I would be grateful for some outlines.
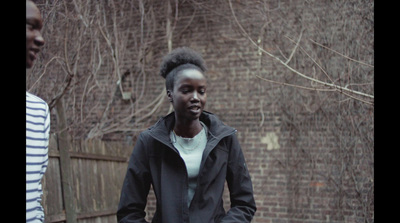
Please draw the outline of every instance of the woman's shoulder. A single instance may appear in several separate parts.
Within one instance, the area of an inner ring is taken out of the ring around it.
[[[236,130],[235,128],[230,126],[224,122],[215,114],[207,111],[203,111],[203,113],[201,117],[200,118],[201,121],[207,125],[208,129],[215,134],[218,134],[226,132],[231,133],[236,132]]]
[[[143,140],[155,140],[163,142],[168,142],[169,138],[169,129],[173,129],[170,126],[172,122],[171,118],[171,114],[168,115],[161,118],[154,124],[145,130],[141,132],[139,137]]]

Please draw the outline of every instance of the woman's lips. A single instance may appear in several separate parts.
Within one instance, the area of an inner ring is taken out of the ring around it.
[[[195,113],[195,114],[200,113],[201,109],[201,107],[199,106],[190,106],[189,108],[190,112]]]

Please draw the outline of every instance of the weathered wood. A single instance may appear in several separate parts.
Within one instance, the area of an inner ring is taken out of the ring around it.
[[[85,213],[78,214],[78,218],[79,220],[91,218],[107,216],[112,215],[116,215],[117,210],[115,209],[111,210],[108,210],[100,211]]]
[[[49,157],[51,165],[45,180],[45,185],[47,188],[44,192],[45,223],[66,222],[66,214],[63,204],[65,197],[62,190],[65,184],[71,185],[74,197],[74,207],[77,222],[82,223],[91,223],[95,222],[112,223],[116,223],[116,207],[118,206],[122,184],[125,175],[129,157],[132,149],[131,145],[120,143],[103,141],[98,139],[86,139],[78,141],[69,141],[69,152],[70,164],[69,168],[72,176],[71,181],[67,183],[61,178],[61,157],[57,143],[49,147]],[[57,135],[53,135],[52,138],[54,142],[57,142]]]
[[[48,216],[45,217],[45,222],[47,223],[51,223],[62,222],[66,220],[65,212],[57,214],[55,214]]]
[[[69,151],[71,147],[69,137],[67,130],[67,123],[62,98],[56,104],[57,119],[58,133],[58,145],[60,158],[61,176],[63,196],[66,218],[66,223],[76,223],[77,219],[76,212],[74,206],[74,195],[73,191],[71,167]]]
[[[63,210],[62,185],[61,179],[60,166],[59,159],[55,158],[49,158],[48,167],[45,174],[43,178],[43,192],[42,201],[43,207],[45,211],[45,221],[47,218],[49,213],[58,213]],[[52,205],[46,205],[50,203]]]
[[[77,219],[80,220],[107,216],[116,215],[117,210],[115,209],[111,210],[108,210],[92,212],[81,213],[77,215]],[[66,220],[66,216],[65,213],[58,213],[60,214],[50,216],[48,217],[46,222],[49,223],[51,223],[62,222]]]
[[[71,151],[69,152],[70,158],[77,158],[95,160],[107,161],[124,162],[128,162],[128,158],[130,157],[122,157],[106,155],[97,154],[80,152],[75,152]],[[53,151],[49,152],[49,157],[55,157],[59,158],[60,156],[59,152],[57,151]]]

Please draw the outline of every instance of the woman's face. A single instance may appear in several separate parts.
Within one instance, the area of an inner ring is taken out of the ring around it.
[[[206,79],[203,74],[199,71],[195,69],[184,69],[178,73],[175,82],[173,91],[168,91],[168,96],[174,108],[177,118],[182,121],[186,121],[195,120],[199,118],[203,110],[206,103]]]

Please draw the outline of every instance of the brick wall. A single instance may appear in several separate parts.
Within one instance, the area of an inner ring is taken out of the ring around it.
[[[261,56],[258,50],[240,31],[232,16],[228,2],[218,1],[212,3],[206,1],[194,7],[190,4],[182,5],[179,12],[183,19],[178,21],[185,26],[191,15],[197,14],[191,24],[174,44],[178,46],[188,45],[202,52],[210,69],[208,73],[209,80],[207,109],[216,114],[228,124],[238,129],[238,134],[252,177],[258,210],[253,222],[373,222],[373,139],[366,140],[361,134],[371,135],[373,128],[372,107],[367,108],[354,101],[338,102],[346,98],[331,92],[316,92],[272,84],[261,80],[256,75],[279,81],[308,86],[309,84],[265,55]],[[320,42],[339,51],[363,60],[367,58],[372,61],[372,46],[358,34],[371,32],[370,27],[364,27],[362,17],[357,17],[360,10],[370,3],[365,1],[363,6],[352,2],[348,4],[328,1],[272,1],[268,3],[269,11],[262,8],[263,4],[254,4],[250,2],[232,1],[238,19],[248,34],[264,48],[282,58],[288,58],[295,44],[289,41],[285,36],[297,40],[302,28],[304,29],[301,47],[319,61],[333,78],[349,78],[346,72],[352,72],[354,82],[358,75],[364,75],[364,82],[372,77],[371,69],[352,64],[337,55],[330,54],[310,43],[309,39]],[[303,73],[312,74],[317,68],[303,51],[298,50],[290,63]],[[356,134],[351,123],[354,116],[366,128]],[[362,52],[355,53],[362,46],[371,48]],[[353,72],[351,68],[362,69],[361,73]],[[326,81],[326,77],[315,75]]]
[[[218,115],[225,123],[237,129],[239,138],[251,175],[258,209],[253,222],[262,223],[273,222],[374,222],[373,143],[373,106],[353,99],[332,89],[328,91],[319,91],[280,85],[265,81],[258,77],[316,89],[325,87],[301,78],[258,49],[249,40],[236,23],[228,1],[179,1],[176,21],[175,1],[171,1],[172,7],[170,18],[174,27],[172,42],[173,47],[188,46],[202,53],[209,69],[207,73],[208,82],[206,110]],[[293,1],[289,0],[262,2],[258,1],[231,1],[236,17],[247,33],[259,46],[286,61],[290,56],[301,33],[302,37],[295,53],[288,64],[300,72],[327,82],[331,82],[370,94],[373,90],[373,68],[345,58],[341,55],[314,43],[318,43],[349,57],[373,65],[373,1]],[[158,67],[162,57],[168,52],[166,33],[166,1],[144,1],[145,14],[141,16],[138,3],[130,3],[135,7],[130,16],[134,22],[122,29],[133,36],[139,34],[141,17],[145,19],[144,33],[152,31],[153,35],[146,52],[150,60],[146,62],[146,84],[141,86],[143,77],[137,72],[139,56],[134,49],[141,41],[132,37],[127,42],[127,52],[121,59],[121,71],[130,71],[124,86],[133,88],[137,98],[144,86],[143,101],[134,108],[140,108],[163,92],[164,82],[158,75]],[[90,82],[82,69],[80,77],[75,77],[75,84],[65,97],[65,103],[72,104],[79,99],[79,92],[83,92],[84,83]],[[131,104],[114,95],[116,99],[111,105],[109,117],[118,116],[122,118],[133,111],[128,109]],[[145,128],[169,111],[169,105],[165,96],[160,106],[147,121],[133,128]],[[126,130],[103,135],[103,140],[135,140],[139,132]],[[93,125],[100,120],[104,108],[100,111],[85,109],[84,116],[92,120]],[[87,136],[84,130],[73,130],[74,126],[79,126],[79,119],[71,117],[71,134],[83,138]],[[113,68],[101,70],[97,81],[117,80],[109,75]],[[154,209],[154,195],[150,195],[148,210],[150,218]],[[33,90],[49,99],[53,93],[46,94],[39,86]],[[103,98],[91,95],[84,103],[92,103]],[[225,207],[229,208],[229,198],[226,190]],[[105,68],[113,60],[107,59],[101,66]],[[78,114],[82,106],[72,106]],[[150,111],[145,109],[136,119]],[[105,96],[112,97],[111,89]]]

